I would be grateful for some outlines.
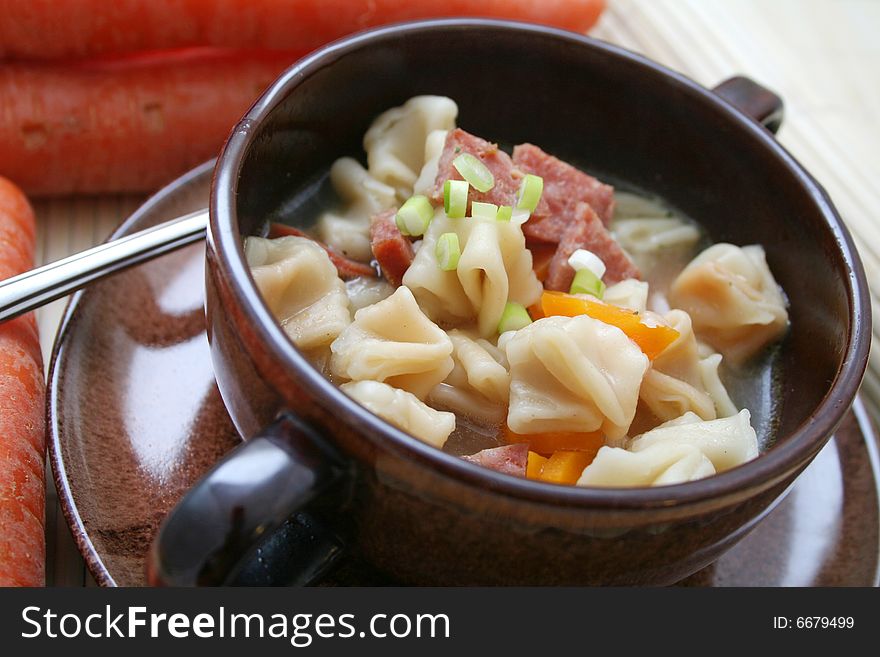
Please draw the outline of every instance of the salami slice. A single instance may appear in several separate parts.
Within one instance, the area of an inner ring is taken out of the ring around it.
[[[521,444],[508,445],[483,450],[472,455],[460,457],[466,460],[496,471],[520,477],[525,477],[528,455],[528,443],[519,443]]]
[[[494,177],[494,186],[484,194],[471,187],[469,193],[469,202],[484,202],[499,205],[513,205],[523,175],[515,169],[510,156],[494,144],[458,128],[448,133],[443,151],[438,162],[438,171],[432,196],[434,204],[443,204],[443,185],[447,179],[460,180],[463,178],[453,165],[453,161],[462,153],[469,153],[477,157],[487,167]]]
[[[373,253],[385,278],[397,288],[401,285],[402,277],[412,263],[414,254],[410,241],[403,236],[397,226],[395,220],[396,210],[390,209],[371,217],[370,239]]]
[[[524,229],[527,238],[533,241],[558,243],[569,225],[574,219],[579,203],[587,203],[593,208],[604,224],[608,225],[613,215],[614,203],[613,188],[531,144],[521,144],[514,148],[512,161],[517,170],[543,177],[543,192],[541,201]]]
[[[581,202],[577,205],[573,220],[566,229],[550,264],[547,277],[544,282],[546,289],[568,292],[575,273],[567,260],[576,249],[586,249],[596,254],[606,264],[606,272],[603,278],[606,283],[612,284],[628,278],[641,278],[640,272],[624,250],[608,231],[599,217],[589,204]]]

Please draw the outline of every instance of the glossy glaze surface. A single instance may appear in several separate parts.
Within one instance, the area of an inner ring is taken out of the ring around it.
[[[194,247],[129,271],[78,296],[65,321],[51,380],[51,454],[65,511],[91,571],[101,585],[143,585],[145,555],[159,522],[182,494],[209,466],[240,441],[220,400],[213,378],[202,310],[203,249]],[[876,584],[878,569],[878,471],[876,438],[865,417],[849,414],[836,435],[794,485],[789,495],[752,533],[713,564],[681,583],[700,586],[773,585],[838,586]],[[205,168],[161,193],[124,228],[128,231],[146,227],[206,201],[210,170]],[[388,576],[350,555],[327,583],[348,585],[392,583]]]

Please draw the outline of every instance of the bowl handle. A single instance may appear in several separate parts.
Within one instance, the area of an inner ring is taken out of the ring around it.
[[[736,76],[726,80],[713,88],[713,92],[720,96],[739,110],[762,125],[774,134],[779,130],[784,116],[784,104],[780,96],[747,77]]]
[[[147,565],[147,579],[150,584],[164,586],[203,586],[241,584],[307,584],[321,577],[343,551],[342,540],[321,523],[318,514],[305,510],[308,504],[318,497],[320,505],[340,508],[350,476],[342,461],[320,436],[300,420],[289,414],[283,414],[256,436],[231,451],[191,488],[164,520],[152,544]]]

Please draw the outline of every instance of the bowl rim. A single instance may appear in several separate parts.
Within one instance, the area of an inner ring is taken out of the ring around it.
[[[265,351],[264,357],[280,364],[296,378],[299,385],[334,408],[350,425],[359,427],[390,452],[423,465],[460,482],[530,502],[583,509],[639,510],[680,507],[713,499],[740,499],[748,489],[765,490],[806,465],[828,440],[854,400],[866,368],[871,337],[871,311],[868,288],[862,264],[851,237],[825,190],[766,129],[705,87],[663,65],[618,46],[583,35],[545,26],[491,19],[436,19],[393,24],[365,31],[331,43],[293,64],[263,93],[232,131],[218,159],[212,183],[208,240],[209,275],[216,276],[212,266],[226,272],[226,287],[243,313],[232,313],[235,322],[245,321],[248,332],[259,339]],[[238,179],[251,140],[263,120],[309,76],[351,53],[389,40],[435,30],[474,30],[516,32],[525,37],[557,40],[628,61],[646,75],[658,76],[689,96],[689,102],[706,102],[788,168],[825,219],[825,225],[846,268],[849,312],[843,360],[825,396],[809,416],[779,444],[748,463],[704,479],[667,486],[632,488],[595,488],[559,485],[512,477],[475,465],[425,444],[363,408],[313,368],[288,339],[259,294],[245,260],[235,203]],[[260,354],[250,354],[260,369]]]

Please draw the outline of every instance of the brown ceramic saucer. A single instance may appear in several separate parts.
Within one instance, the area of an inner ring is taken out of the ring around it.
[[[225,411],[212,375],[203,311],[204,248],[196,245],[115,276],[74,297],[62,322],[50,372],[49,408],[50,454],[63,510],[92,575],[100,585],[138,586],[144,584],[144,558],[160,520],[192,483],[239,439]],[[787,498],[747,537],[715,563],[683,581],[683,585],[711,586],[877,586],[880,533],[878,518],[879,442],[859,399],[833,438],[796,482]],[[151,199],[117,231],[117,237],[207,205],[211,172],[210,162],[184,176]],[[360,564],[353,555],[331,577],[329,583],[347,585],[392,583]]]

